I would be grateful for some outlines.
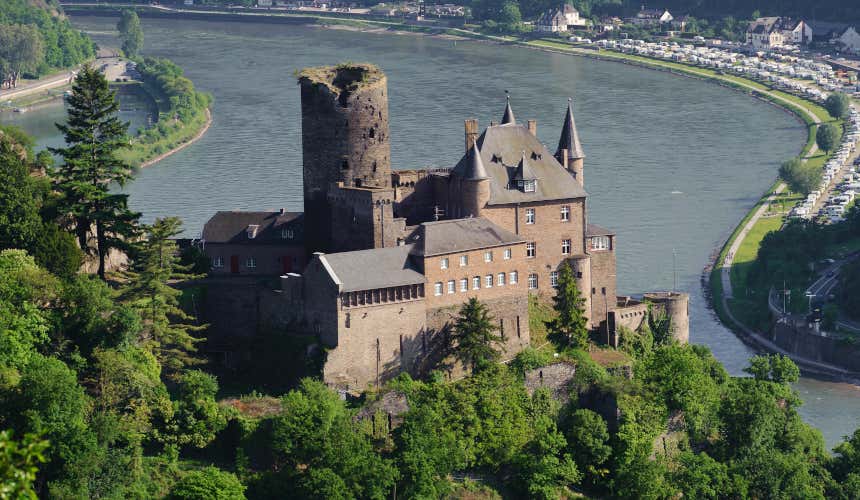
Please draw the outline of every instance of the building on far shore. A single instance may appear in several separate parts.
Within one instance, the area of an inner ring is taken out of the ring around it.
[[[565,3],[562,7],[551,9],[543,13],[537,21],[535,25],[537,31],[546,32],[566,32],[572,29],[578,29],[588,27],[588,21],[580,17],[579,11],[569,4]]]
[[[632,24],[639,26],[644,26],[653,27],[671,23],[674,19],[674,18],[668,9],[650,9],[643,5],[640,10],[635,16],[625,18],[625,23]]]
[[[756,50],[769,50],[787,45],[806,45],[812,41],[813,29],[803,20],[786,17],[761,17],[750,23],[746,33],[746,43],[750,45]]]

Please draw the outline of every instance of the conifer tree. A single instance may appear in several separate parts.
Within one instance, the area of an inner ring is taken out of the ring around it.
[[[454,339],[456,343],[455,357],[465,364],[471,367],[473,373],[478,369],[488,363],[495,361],[500,357],[500,353],[493,346],[502,342],[502,337],[496,334],[496,328],[486,306],[473,297],[461,307],[454,326]]]
[[[82,249],[98,256],[98,274],[103,280],[105,275],[105,259],[110,250],[127,248],[126,241],[137,233],[136,223],[140,215],[129,211],[127,204],[127,195],[110,191],[117,185],[122,186],[131,176],[131,168],[115,156],[116,151],[129,145],[127,137],[128,123],[121,122],[118,117],[119,106],[104,76],[94,68],[85,65],[76,79],[69,100],[68,121],[66,125],[57,124],[58,129],[64,134],[67,147],[51,150],[63,158],[63,163],[55,173],[56,188],[62,194],[58,206],[62,215],[68,218]],[[91,248],[88,240],[91,230],[95,238],[95,248]]]
[[[554,298],[554,308],[558,316],[547,324],[550,335],[567,344],[582,348],[587,346],[588,338],[587,320],[584,309],[585,300],[580,293],[568,263],[564,262],[559,271],[558,286]]]
[[[145,238],[134,247],[135,255],[131,270],[125,273],[130,282],[121,297],[138,311],[143,321],[140,343],[152,351],[169,376],[173,376],[184,367],[199,362],[194,356],[198,339],[191,334],[205,329],[207,325],[194,325],[190,323],[194,318],[181,309],[179,299],[182,292],[170,285],[181,281],[198,277],[188,273],[191,267],[181,264],[174,237],[181,233],[181,221],[175,216],[156,220],[152,225],[145,227]]]

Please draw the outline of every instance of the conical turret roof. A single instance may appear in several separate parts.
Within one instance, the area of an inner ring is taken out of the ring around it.
[[[515,182],[516,181],[536,180],[537,178],[528,162],[525,151],[523,151],[521,159],[517,166],[514,178]]]
[[[564,149],[568,149],[568,159],[581,159],[585,157],[579,137],[574,118],[572,107],[572,100],[568,98],[568,108],[563,127],[556,155],[559,156]]]
[[[470,150],[465,169],[463,179],[466,180],[481,180],[488,179],[489,177],[483,163],[477,144],[475,142]]]
[[[510,103],[510,96],[506,96],[506,106],[504,114],[500,124],[512,124],[516,123],[515,119]]]

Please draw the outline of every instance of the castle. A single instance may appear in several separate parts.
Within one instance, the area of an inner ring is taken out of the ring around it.
[[[280,275],[280,287],[263,307],[262,319],[315,334],[329,350],[323,371],[325,382],[347,390],[359,390],[405,371],[418,375],[442,362],[452,322],[463,302],[475,296],[490,309],[503,340],[503,357],[508,359],[529,344],[529,295],[545,300],[553,296],[561,264],[569,263],[583,297],[590,328],[612,344],[619,326],[636,329],[646,317],[647,301],[616,296],[616,236],[612,231],[587,222],[584,154],[576,127],[572,105],[569,101],[555,152],[537,140],[535,121],[517,122],[509,99],[501,119],[480,132],[477,119],[465,120],[463,155],[452,168],[391,170],[386,76],[375,65],[348,65],[306,69],[298,75],[301,90],[304,212],[218,212],[203,230],[204,248],[212,263],[211,276]],[[688,340],[687,294],[664,292],[644,296],[671,317],[674,337],[683,342]]]

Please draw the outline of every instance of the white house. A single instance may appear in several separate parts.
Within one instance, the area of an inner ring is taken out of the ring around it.
[[[670,23],[675,19],[667,9],[648,9],[643,5],[640,11],[633,17],[625,20],[635,25],[646,26],[655,26]]]
[[[572,28],[581,27],[585,27],[587,24],[586,20],[581,18],[579,12],[572,5],[566,4],[563,7],[546,11],[541,15],[536,24],[536,30],[544,32],[565,32]]]
[[[835,44],[842,48],[842,50],[855,54],[860,54],[860,34],[855,27],[850,26],[835,40]]]
[[[764,17],[754,20],[748,27],[746,34],[746,42],[757,50],[768,50],[788,44],[805,45],[812,40],[813,32],[809,24],[802,20],[796,20],[785,17]]]

